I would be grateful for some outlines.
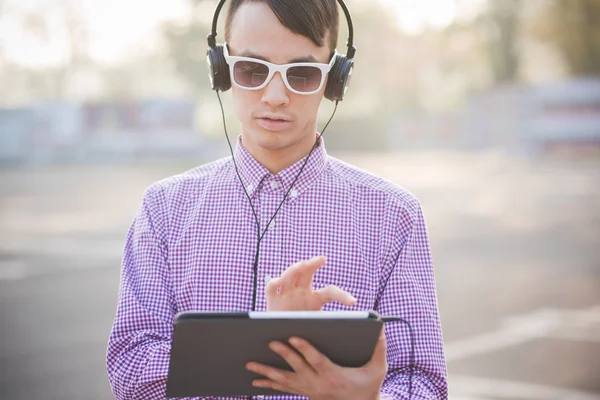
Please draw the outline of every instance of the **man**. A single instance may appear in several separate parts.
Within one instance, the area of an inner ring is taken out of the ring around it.
[[[164,399],[173,319],[177,312],[193,310],[243,311],[254,310],[375,310],[384,315],[397,315],[406,319],[414,329],[415,365],[410,368],[411,335],[408,327],[398,323],[387,323],[370,362],[362,368],[343,368],[335,365],[306,342],[273,343],[271,348],[289,363],[294,371],[287,372],[250,362],[246,368],[264,377],[253,384],[291,393],[276,399],[408,399],[447,399],[446,372],[433,269],[426,228],[420,205],[410,193],[384,180],[327,155],[323,139],[317,139],[317,116],[326,81],[312,94],[292,92],[294,75],[275,72],[262,88],[243,87],[260,83],[261,75],[249,75],[247,83],[233,75],[233,99],[242,130],[233,157],[227,157],[157,183],[148,188],[128,236],[124,253],[118,309],[108,346],[107,367],[112,390],[118,399]],[[328,65],[335,51],[338,31],[338,12],[336,0],[231,0],[226,23],[227,56],[230,63],[243,56],[234,73],[242,74],[258,66],[252,60],[261,59],[277,66],[298,61]],[[258,244],[258,264],[253,271]],[[254,293],[255,273],[259,290]]]

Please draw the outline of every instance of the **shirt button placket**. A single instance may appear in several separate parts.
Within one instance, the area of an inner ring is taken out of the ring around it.
[[[266,295],[264,288],[271,279],[274,272],[273,268],[278,262],[280,250],[278,244],[278,232],[274,228],[279,225],[282,212],[281,209],[273,219],[273,215],[277,209],[281,200],[279,196],[281,185],[274,177],[267,182],[266,190],[261,193],[261,197],[264,201],[260,216],[261,224],[261,231],[266,233],[263,237],[260,252],[260,257],[261,261],[259,274],[263,276],[264,282],[264,286],[257,302],[258,309],[262,308],[266,309]],[[262,231],[266,228],[267,232]]]

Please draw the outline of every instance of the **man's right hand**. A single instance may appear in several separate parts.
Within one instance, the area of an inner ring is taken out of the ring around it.
[[[325,256],[318,256],[306,261],[302,261],[292,265],[279,277],[271,279],[266,286],[267,311],[312,311],[321,310],[324,305],[333,301],[337,301],[347,306],[354,306],[357,300],[349,293],[336,286],[331,285],[315,291],[312,286],[313,282],[313,277],[317,270],[325,264],[326,260]]]

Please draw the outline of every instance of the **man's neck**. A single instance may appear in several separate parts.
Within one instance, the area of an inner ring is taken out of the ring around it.
[[[248,152],[262,165],[272,174],[276,175],[283,170],[289,167],[308,155],[314,145],[316,140],[316,136],[312,136],[305,139],[301,142],[290,147],[279,150],[268,150],[257,146],[253,146],[249,144],[244,144],[242,135],[242,143]]]

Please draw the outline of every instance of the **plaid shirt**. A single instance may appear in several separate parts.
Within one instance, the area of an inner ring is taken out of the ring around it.
[[[164,399],[174,316],[177,312],[196,310],[247,311],[252,309],[253,283],[253,263],[257,240],[256,222],[230,156],[155,183],[148,188],[127,237],[122,263],[120,290],[116,316],[108,344],[107,369],[112,390],[118,399]],[[324,310],[376,310],[382,315],[399,315],[411,323],[415,336],[415,363],[412,386],[412,399],[447,399],[447,379],[433,268],[426,226],[420,205],[413,195],[388,181],[329,156],[321,139],[278,214],[266,231],[260,246],[256,311],[266,310],[264,290],[268,278],[280,276],[288,266],[317,255],[325,255],[328,261],[314,276],[314,290],[334,284],[354,295],[359,300],[352,309],[335,302],[325,305]],[[240,136],[235,151],[235,159],[263,231],[301,168],[304,158],[274,176],[243,148]],[[410,338],[409,329],[401,323],[386,323],[388,371],[383,386],[381,399],[408,399]],[[264,396],[270,399],[303,399],[298,396]]]

